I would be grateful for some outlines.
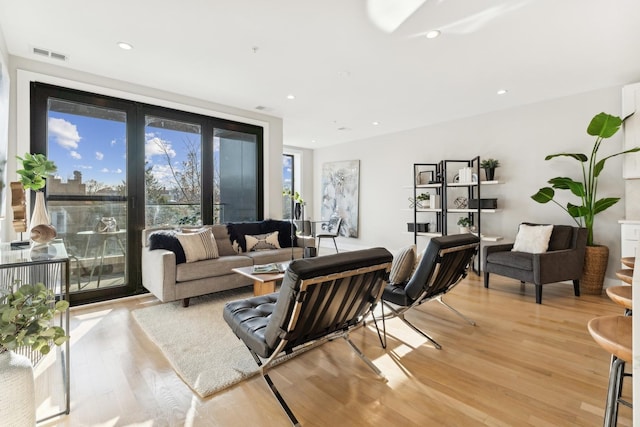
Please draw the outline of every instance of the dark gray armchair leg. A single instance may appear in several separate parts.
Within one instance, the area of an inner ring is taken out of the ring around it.
[[[573,280],[574,290],[574,295],[576,296],[580,296],[580,285],[579,280]]]
[[[484,275],[484,286],[485,288],[489,288],[489,274],[491,273],[485,272]]]

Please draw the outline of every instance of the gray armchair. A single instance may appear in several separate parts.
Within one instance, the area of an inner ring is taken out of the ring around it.
[[[537,254],[511,251],[513,244],[504,244],[484,247],[484,287],[489,289],[489,275],[492,273],[520,280],[521,283],[533,283],[535,287],[536,303],[541,304],[542,296],[542,285],[569,280],[573,281],[575,296],[580,296],[580,287],[579,280],[582,275],[587,237],[587,229],[563,225],[554,225],[551,235],[547,252]]]

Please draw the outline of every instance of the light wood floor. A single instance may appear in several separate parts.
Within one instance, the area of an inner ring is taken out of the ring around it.
[[[382,350],[374,330],[362,329],[351,335],[354,341],[386,375],[386,381],[376,376],[342,340],[331,342],[277,367],[271,377],[304,426],[482,426],[601,426],[608,377],[609,355],[594,343],[587,330],[587,321],[596,316],[623,312],[604,295],[574,297],[571,284],[544,285],[543,305],[535,305],[533,286],[521,287],[518,281],[492,276],[492,289],[484,289],[479,277],[472,275],[444,299],[477,322],[477,326],[471,326],[436,302],[426,304],[408,316],[419,327],[429,332],[444,348],[438,351],[397,319],[386,324],[390,333],[388,350]],[[287,426],[288,420],[261,377],[255,377],[207,399],[200,399],[178,377],[160,352],[141,330],[131,316],[131,310],[159,302],[151,296],[72,310],[71,333],[71,414],[43,425],[80,426]],[[619,425],[631,425],[631,410],[621,406]]]

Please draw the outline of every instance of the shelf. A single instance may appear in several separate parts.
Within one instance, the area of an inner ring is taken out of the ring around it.
[[[447,209],[448,214],[449,213],[475,213],[479,210],[475,209],[459,209],[455,208],[453,209]],[[501,212],[501,209],[481,209],[480,212],[483,213],[492,213]]]
[[[433,208],[435,209],[427,208],[423,208],[421,209],[417,209],[414,211],[419,212],[442,212],[442,209],[440,208]]]
[[[476,186],[479,184],[476,182],[459,183],[451,182],[446,184],[448,188],[449,187],[465,187]],[[502,184],[502,182],[497,180],[493,180],[491,181],[480,181],[481,186],[482,185],[493,185]]]
[[[418,236],[431,237],[441,237],[442,235],[442,233],[438,232],[419,232],[415,233]],[[405,233],[413,235],[414,233],[414,232],[405,232]]]
[[[442,185],[442,183],[432,183],[430,184],[420,184],[415,186],[415,188],[440,188]],[[413,188],[412,186],[411,188]]]

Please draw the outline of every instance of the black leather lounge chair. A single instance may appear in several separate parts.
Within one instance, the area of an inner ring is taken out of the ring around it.
[[[442,348],[434,339],[408,321],[405,316],[408,311],[426,302],[436,300],[473,325],[476,323],[465,316],[443,301],[442,297],[456,286],[465,277],[479,246],[479,240],[477,236],[466,233],[432,238],[427,245],[418,266],[406,285],[387,284],[382,297],[383,303],[382,319],[383,323],[384,337],[381,341],[382,346],[386,348],[386,331],[384,321],[390,318],[397,317],[414,330],[429,340],[438,349]],[[391,314],[385,315],[383,311],[385,307],[391,310]]]
[[[380,300],[393,257],[385,248],[376,248],[292,261],[287,269],[279,292],[227,303],[224,310],[224,318],[234,332],[246,345],[257,363],[266,382],[293,424],[300,424],[274,385],[267,372],[285,356],[289,358],[311,345],[316,345],[338,338],[344,338],[356,352],[378,375],[383,376],[380,371],[355,345],[349,338],[349,332],[364,325],[364,320]]]

